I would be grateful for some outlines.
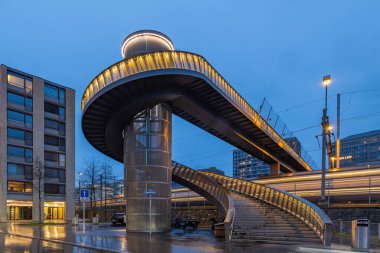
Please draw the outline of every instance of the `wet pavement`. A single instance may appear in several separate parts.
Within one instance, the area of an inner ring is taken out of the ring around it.
[[[352,252],[348,246],[340,245],[334,245],[334,250],[329,249],[325,249],[319,245],[315,246],[311,245],[299,245],[295,246],[289,245],[268,244],[251,242],[243,243],[225,243],[223,239],[215,238],[211,230],[207,229],[187,230],[177,229],[165,234],[155,234],[151,235],[139,233],[125,233],[125,227],[112,227],[108,225],[87,225],[85,234],[81,231],[82,226],[62,225],[55,225],[35,226],[12,223],[1,223],[0,228],[2,235],[0,232],[0,252],[30,252],[34,253],[47,252],[120,252],[143,253],[193,253],[197,252],[212,253],[239,253],[258,252],[262,253],[277,252]],[[11,236],[3,233],[17,234],[27,237]],[[35,239],[31,238],[43,238],[49,241]]]

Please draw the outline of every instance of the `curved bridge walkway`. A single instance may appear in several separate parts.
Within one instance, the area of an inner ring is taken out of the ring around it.
[[[331,220],[321,209],[308,201],[292,194],[273,188],[251,182],[210,173],[201,172],[197,171],[178,163],[173,162],[173,181],[177,182],[205,197],[227,215],[224,222],[225,236],[226,241],[260,241],[264,242],[293,244],[302,243],[321,243],[327,246],[331,245]]]

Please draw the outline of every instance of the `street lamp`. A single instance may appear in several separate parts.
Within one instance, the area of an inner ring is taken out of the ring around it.
[[[322,163],[321,184],[321,204],[325,204],[325,184],[326,164],[326,137],[327,131],[330,131],[326,128],[330,125],[328,125],[327,108],[328,87],[331,84],[332,80],[330,75],[325,75],[327,76],[323,76],[322,84],[325,86],[325,105],[323,111],[322,124],[321,122],[322,128]]]

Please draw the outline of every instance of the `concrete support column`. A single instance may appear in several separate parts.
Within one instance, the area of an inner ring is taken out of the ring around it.
[[[43,165],[44,163],[44,107],[44,80],[37,77],[33,77],[33,173],[36,168],[36,164],[37,158]],[[42,213],[41,215],[42,219],[41,222],[43,222],[44,216],[44,192],[41,193],[41,203],[39,200],[39,194],[35,186],[39,184],[37,179],[33,178],[33,199],[32,218],[33,222],[39,222],[40,209]],[[41,205],[41,209],[39,208],[39,204]]]
[[[276,164],[271,164],[270,167],[270,175],[276,175],[280,174],[280,164],[278,163],[274,163]]]
[[[75,216],[75,91],[71,89],[66,89],[66,147],[70,148],[66,148],[66,197],[65,206],[66,210],[65,215],[65,219],[70,222]]]
[[[7,71],[5,66],[0,65],[0,167],[1,171],[0,176],[0,222],[7,222]]]
[[[132,232],[162,232],[170,230],[171,193],[172,157],[172,125],[171,127],[172,116],[171,107],[166,104],[159,104],[140,113],[125,127],[123,132],[124,140],[124,158],[125,176],[127,208],[126,212],[127,218],[127,231]]]

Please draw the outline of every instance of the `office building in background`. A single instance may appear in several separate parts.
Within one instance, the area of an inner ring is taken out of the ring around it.
[[[71,220],[74,216],[75,206],[74,199],[75,189],[74,185],[75,179],[75,129],[74,125],[75,109],[75,94],[74,90],[29,74],[1,65],[0,70],[0,195],[0,221],[15,220],[28,220],[39,221],[39,217],[45,220]],[[41,180],[38,179],[38,174],[42,175]],[[39,161],[44,166],[37,166]],[[43,214],[39,215],[40,208]],[[39,191],[38,185],[42,186]]]
[[[262,176],[266,176],[270,175],[270,166],[253,156],[248,154],[243,151],[237,149],[233,151],[233,177],[243,179],[253,179]]]
[[[341,139],[340,164],[340,168],[351,167],[374,166],[374,165],[379,166],[380,164],[380,130],[371,131],[362,133],[349,136],[345,138]],[[332,166],[335,167],[335,161],[336,157],[332,157]],[[335,143],[333,143],[333,154],[336,154]]]

